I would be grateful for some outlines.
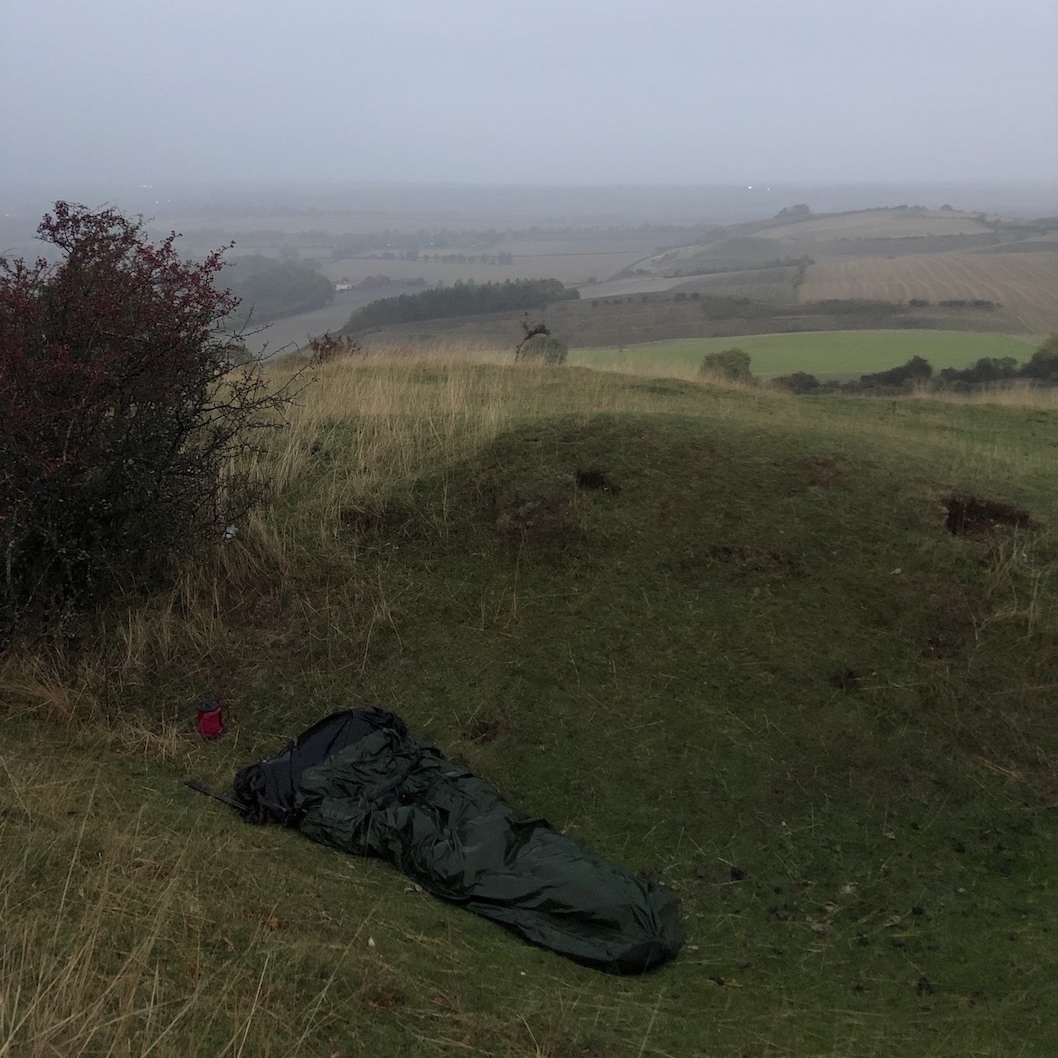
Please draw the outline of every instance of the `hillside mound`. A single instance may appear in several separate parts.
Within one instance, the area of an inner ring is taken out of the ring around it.
[[[446,450],[439,417],[418,413],[433,450],[369,490],[356,485],[386,419],[370,401],[285,438],[305,456],[270,516],[287,546],[301,533],[302,566],[269,566],[251,527],[227,545],[228,563],[253,561],[241,592],[204,615],[228,630],[113,680],[115,708],[85,729],[6,718],[0,784],[6,934],[0,965],[15,984],[0,995],[0,1014],[18,1054],[128,1052],[127,1040],[160,1054],[467,1054],[609,1058],[632,1054],[744,1056],[1050,1054],[1058,1009],[1054,939],[1058,924],[1058,726],[1054,722],[1054,659],[1058,657],[1051,461],[1056,415],[905,401],[791,400],[658,378],[604,377],[581,371],[474,367],[518,380],[516,426]],[[180,784],[190,773],[217,785],[248,760],[280,752],[287,737],[326,711],[373,705],[401,714],[411,732],[557,833],[677,896],[688,937],[678,959],[626,985],[554,956],[445,903],[386,863],[333,854],[290,830],[246,827]],[[208,743],[195,736],[189,690],[213,673],[220,684],[229,728]],[[456,373],[436,364],[411,370],[394,406],[410,417],[427,384],[451,397]],[[397,369],[361,363],[323,366],[330,400],[345,375],[374,382]],[[530,420],[544,389],[552,407],[582,412]],[[150,612],[160,636],[178,628],[171,614]],[[603,402],[656,414],[596,414]],[[501,391],[482,387],[465,398],[483,406]],[[26,683],[9,683],[8,701],[24,701]]]
[[[1041,719],[1034,697],[1022,688],[1029,660],[1009,653],[1017,635],[1001,625],[982,635],[995,602],[979,572],[1021,533],[1024,522],[996,523],[988,535],[953,536],[948,527],[948,498],[840,451],[675,417],[579,421],[560,419],[520,428],[442,477],[421,482],[413,497],[415,545],[400,563],[411,584],[432,586],[402,599],[400,669],[404,700],[421,696],[467,731],[487,723],[501,733],[486,750],[530,794],[542,763],[571,768],[570,749],[590,739],[597,751],[574,767],[597,776],[596,795],[622,804],[617,821],[596,808],[592,825],[654,829],[654,854],[693,816],[701,827],[727,813],[732,787],[777,820],[812,812],[837,790],[858,813],[883,798],[929,800],[950,766],[961,775],[989,725],[989,753],[1002,764],[1050,782],[1051,772],[1025,757],[1013,731],[987,721],[995,694],[1004,694],[1004,712],[1031,727]],[[580,816],[586,807],[575,798],[558,797],[559,814]],[[629,784],[642,784],[646,795],[629,804]],[[409,667],[422,682],[417,690],[405,684]],[[661,801],[667,823],[654,818]]]
[[[951,494],[854,449],[813,441],[810,434],[674,416],[558,419],[520,427],[444,474],[423,480],[404,501],[405,521],[391,526],[381,576],[399,602],[391,616],[400,635],[376,654],[373,686],[477,770],[584,841],[676,889],[691,927],[688,951],[709,950],[707,978],[688,968],[683,995],[708,1004],[704,989],[737,981],[740,1007],[793,980],[808,1006],[848,1003],[869,1013],[917,1004],[916,1033],[961,1019],[966,995],[1001,1002],[1028,948],[1011,944],[1006,908],[1020,907],[1018,938],[1044,937],[1046,915],[1031,895],[1042,871],[1057,869],[1048,805],[1058,799],[1058,737],[1045,687],[1055,646],[1054,624],[1030,613],[1031,584],[1055,557],[1034,518],[992,519],[988,534],[950,531]],[[1003,501],[978,495],[977,507],[1000,511]]]

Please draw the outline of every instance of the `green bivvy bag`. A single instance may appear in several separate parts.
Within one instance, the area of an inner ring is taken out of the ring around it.
[[[375,710],[335,715],[310,729],[317,744],[328,743],[328,755],[314,764],[296,742],[277,758],[244,770],[236,779],[236,793],[244,800],[267,788],[272,818],[281,818],[311,839],[349,853],[381,857],[434,895],[507,926],[529,941],[603,971],[626,974],[640,974],[673,958],[684,942],[675,895],[586,849],[539,818],[530,817],[512,808],[492,786],[445,758],[439,750],[414,740],[398,717]],[[354,740],[320,737],[321,726],[340,724],[346,732],[353,716],[367,717]],[[291,808],[284,818],[276,814],[277,788],[267,771],[271,765],[289,789]],[[256,821],[268,821],[250,807],[243,817]],[[291,758],[307,766],[291,769]]]

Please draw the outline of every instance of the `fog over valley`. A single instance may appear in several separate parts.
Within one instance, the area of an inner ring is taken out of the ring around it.
[[[842,2],[761,0],[719,7],[682,0],[430,4],[422,0],[357,5],[315,0],[293,7],[272,0],[129,4],[108,0],[80,8],[53,0],[8,0],[0,44],[6,86],[0,105],[0,256],[32,258],[46,249],[33,236],[42,215],[60,198],[143,217],[153,238],[180,232],[180,252],[193,259],[227,246],[225,275],[256,321],[269,323],[272,348],[344,322],[352,310],[372,299],[435,286],[553,277],[591,298],[663,293],[690,275],[728,274],[709,288],[729,296],[774,287],[768,267],[796,268],[770,296],[796,300],[809,258],[818,265],[804,290],[832,290],[825,260],[989,249],[989,242],[1045,238],[1047,229],[998,232],[988,219],[1058,216],[1058,139],[1051,128],[1058,101],[1052,51],[1058,35],[1058,8],[1050,0]],[[733,225],[759,224],[795,208],[819,217],[855,210],[917,208],[948,213],[903,219],[894,215],[788,242]],[[291,289],[333,286],[332,301],[260,296],[267,263]],[[1035,285],[1018,325],[1036,328],[1042,319]],[[878,270],[872,297],[903,289]],[[1041,259],[1031,281],[1047,286],[1050,261]],[[689,246],[679,266],[656,255]]]

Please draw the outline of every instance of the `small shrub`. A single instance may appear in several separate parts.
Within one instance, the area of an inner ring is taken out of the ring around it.
[[[536,335],[521,346],[519,354],[516,359],[523,361],[539,361],[551,365],[560,365],[565,363],[568,355],[568,347],[566,343],[550,335]]]
[[[339,359],[354,356],[363,353],[362,343],[349,337],[326,332],[322,335],[311,339],[309,343],[312,353],[309,363],[316,365],[330,362]]]
[[[1018,373],[1018,364],[1016,359],[1012,357],[993,358],[984,356],[966,369],[945,368],[940,371],[938,378],[941,383],[949,385],[958,382],[974,385],[987,385],[1014,379]]]
[[[1055,384],[1058,380],[1058,332],[1049,336],[1038,348],[1033,354],[1029,362],[1022,367],[1020,373],[1024,377],[1044,384]]]
[[[521,320],[523,339],[515,348],[515,362],[538,361],[551,365],[560,365],[565,363],[568,355],[568,345],[552,336],[545,323],[530,321],[527,312]]]
[[[699,375],[718,375],[729,380],[746,381],[752,379],[751,368],[751,358],[745,351],[739,348],[732,348],[722,351],[708,354],[704,357],[699,369]]]
[[[859,382],[865,388],[902,388],[910,391],[917,385],[927,383],[933,375],[933,369],[930,363],[922,357],[915,355],[904,364],[886,371],[861,375]]]
[[[773,378],[775,384],[797,395],[804,395],[818,391],[821,384],[815,375],[799,371],[788,375]]]

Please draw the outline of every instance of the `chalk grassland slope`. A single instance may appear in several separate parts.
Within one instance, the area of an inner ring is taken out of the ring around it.
[[[503,1058],[640,1058],[647,1055],[777,1058],[961,1058],[968,1054],[1053,1055],[1058,781],[1054,694],[1057,636],[1054,447],[1058,415],[892,401],[800,400],[663,379],[465,361],[394,358],[326,365],[263,461],[278,479],[272,503],[171,594],[131,601],[73,641],[0,658],[0,1053],[14,1056],[487,1055]],[[413,730],[585,844],[676,889],[689,935],[679,960],[643,980],[610,979],[520,943],[500,929],[416,891],[395,871],[309,844],[288,830],[250,828],[180,785],[190,775],[224,785],[238,765],[281,748],[287,737],[330,709],[373,703],[402,712]],[[953,492],[1028,508],[1034,525],[1016,524],[1001,507],[955,536],[948,528]],[[227,700],[228,735],[206,744],[193,735],[193,703],[211,689]]]
[[[627,346],[572,350],[570,357],[571,364],[600,369],[660,374],[686,378],[694,377],[705,355],[737,346],[751,356],[753,375],[764,378],[802,371],[827,379],[849,380],[865,373],[885,370],[918,356],[928,360],[936,372],[946,367],[966,368],[982,357],[1013,357],[1021,363],[1030,359],[1036,344],[1016,337],[964,332],[899,330],[895,331],[847,331],[752,335],[733,338],[686,339]]]
[[[1058,253],[996,253],[909,256],[891,260],[879,258],[816,264],[808,267],[799,291],[799,298],[804,302],[834,298],[863,298],[902,302],[915,298],[936,301],[956,299],[984,299],[998,303],[1015,316],[1030,333],[1041,335],[1058,330]]]

